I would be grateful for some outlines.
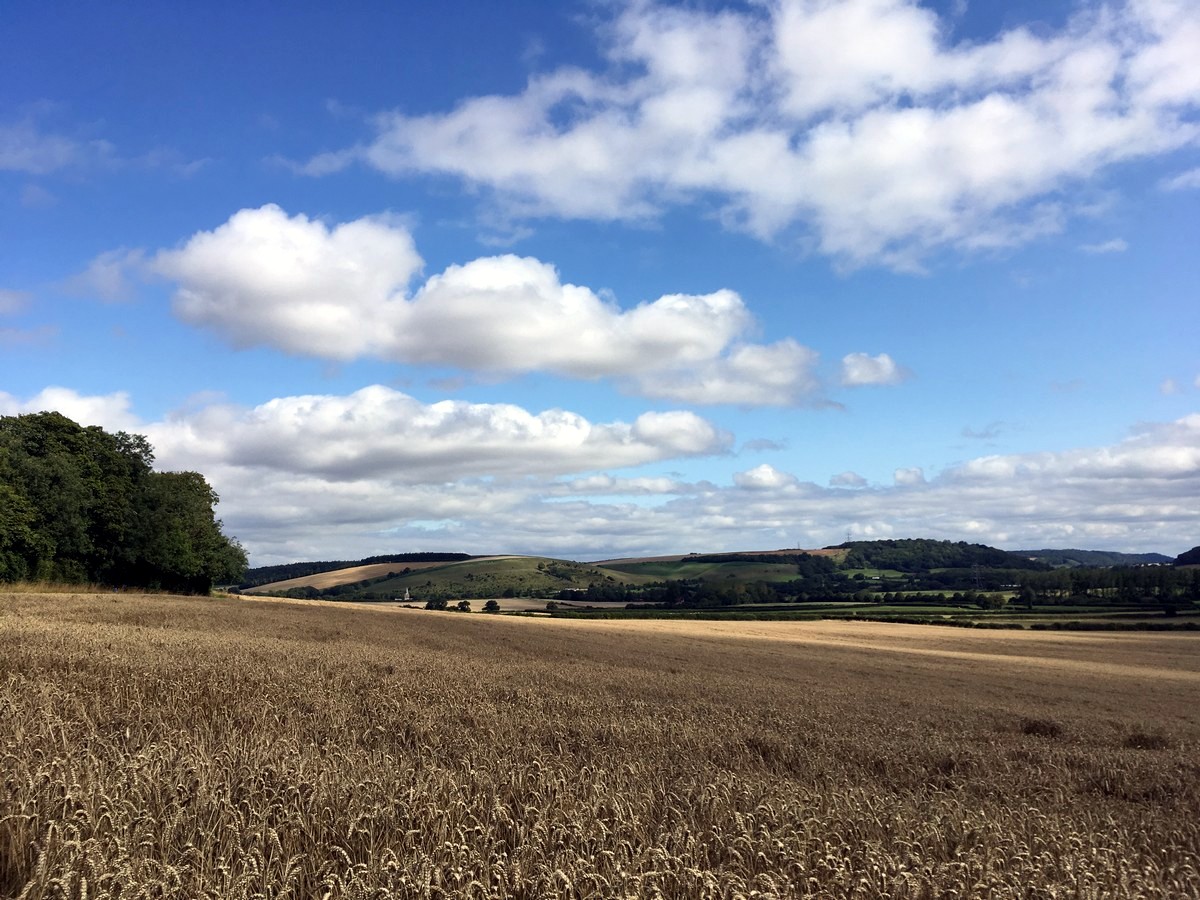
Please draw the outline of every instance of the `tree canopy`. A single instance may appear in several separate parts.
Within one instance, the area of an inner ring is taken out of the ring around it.
[[[845,568],[870,568],[889,569],[904,572],[917,572],[940,568],[969,568],[975,566],[1018,569],[1041,570],[1048,568],[1046,564],[1012,553],[984,545],[926,539],[885,540],[844,542],[836,547],[850,550],[844,562]]]
[[[35,580],[126,585],[190,593],[205,593],[216,583],[237,582],[246,568],[246,555],[238,543],[224,535],[213,509],[219,498],[201,474],[194,472],[158,472],[153,469],[153,451],[145,436],[109,432],[95,426],[83,427],[55,411],[0,418],[0,581]]]

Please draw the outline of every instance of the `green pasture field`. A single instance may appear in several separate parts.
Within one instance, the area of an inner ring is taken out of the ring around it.
[[[498,597],[507,589],[543,591],[586,588],[590,583],[610,580],[615,583],[634,584],[654,580],[629,573],[605,570],[595,566],[540,557],[500,557],[469,560],[418,570],[364,587],[365,591],[402,595],[407,587],[415,599],[424,591],[432,590],[441,593],[458,591],[471,594],[491,593]]]

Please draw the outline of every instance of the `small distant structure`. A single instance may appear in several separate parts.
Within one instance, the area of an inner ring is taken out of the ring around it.
[[[409,588],[406,587],[404,594],[403,601],[406,602],[410,602],[411,598]]]

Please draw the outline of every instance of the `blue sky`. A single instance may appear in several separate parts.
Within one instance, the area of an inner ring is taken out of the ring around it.
[[[1200,9],[1185,0],[1135,0],[1115,4],[777,0],[766,3],[568,3],[67,5],[13,1],[0,10],[0,414],[56,408],[79,421],[148,434],[162,468],[201,470],[223,498],[218,512],[256,564],[419,550],[535,553],[587,559],[648,553],[820,546],[853,537],[936,537],[1018,548],[1065,546],[1179,553],[1200,540],[1200,49]]]

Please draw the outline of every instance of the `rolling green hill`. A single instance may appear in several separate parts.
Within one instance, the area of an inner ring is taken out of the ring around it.
[[[654,605],[670,609],[829,602],[957,604],[1002,606],[1024,592],[1026,603],[1144,603],[1180,607],[1200,597],[1200,577],[1194,586],[1182,569],[1175,576],[1159,567],[1078,565],[1069,569],[983,545],[929,540],[890,540],[852,543],[819,551],[778,550],[617,559],[592,564],[535,556],[470,556],[441,560],[414,553],[410,562],[356,564],[339,569],[261,585],[247,591],[294,597],[360,601],[408,601],[415,604],[442,601],[518,598],[609,604]]]

